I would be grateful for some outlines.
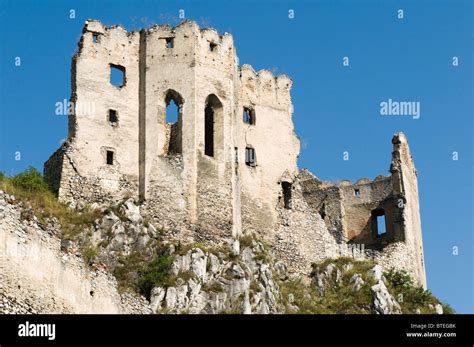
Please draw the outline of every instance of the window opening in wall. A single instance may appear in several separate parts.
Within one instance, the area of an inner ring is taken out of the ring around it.
[[[238,163],[239,162],[238,158],[239,160],[238,155],[238,148],[236,147],[234,147],[235,161],[235,163]]]
[[[292,201],[292,184],[289,182],[285,182],[285,181],[281,183],[283,192],[284,201],[284,205],[285,209],[291,209]]]
[[[243,117],[244,123],[252,125],[255,125],[256,121],[255,115],[255,111],[251,108],[247,107],[244,107]]]
[[[106,155],[106,161],[107,165],[113,165],[114,163],[114,152],[112,151],[107,150]]]
[[[358,188],[354,189],[354,194],[356,197],[360,197],[360,189],[356,189]]]
[[[254,148],[250,147],[246,147],[245,152],[245,161],[246,165],[253,167],[257,166],[256,165],[256,153]]]
[[[223,148],[223,105],[217,96],[213,94],[209,94],[205,101],[204,118],[204,154],[211,157],[215,157],[218,159],[222,159],[220,158]]]
[[[110,109],[109,110],[108,115],[108,119],[109,123],[113,126],[116,126],[118,123],[118,115],[116,110]]]
[[[169,89],[166,93],[165,98],[165,104],[166,106],[164,119],[166,123],[169,128],[169,135],[168,154],[173,154],[182,153],[182,113],[184,101],[183,97],[179,93],[174,90]]]
[[[174,46],[174,39],[172,38],[167,38],[165,39],[166,43],[166,47],[169,49],[173,48]]]
[[[172,124],[176,123],[178,121],[179,111],[179,107],[176,101],[172,98],[171,98],[166,108],[166,122]]]
[[[205,155],[213,157],[214,155],[214,111],[213,107],[209,104],[208,104],[205,109]]]
[[[122,66],[118,65],[110,64],[110,83],[115,86],[118,87],[123,87],[125,84],[125,68]]]
[[[211,42],[209,43],[210,51],[212,51],[212,52],[216,50],[217,46],[217,44],[213,42]]]
[[[386,226],[385,211],[382,209],[378,209],[373,211],[372,212],[372,223],[373,233],[378,237],[382,236],[382,235],[386,234]]]
[[[98,34],[94,33],[92,35],[92,39],[93,43],[97,43],[98,41]]]

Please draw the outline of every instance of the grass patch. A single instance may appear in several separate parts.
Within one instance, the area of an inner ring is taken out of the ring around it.
[[[56,197],[50,190],[42,175],[34,167],[30,167],[25,171],[12,177],[8,177],[3,174],[0,177],[0,189],[9,194],[13,195],[27,207],[32,209],[41,223],[45,223],[47,218],[56,217],[61,225],[64,239],[73,239],[88,226],[92,225],[94,220],[100,217],[100,211],[92,211],[87,209],[82,212],[73,211],[65,204],[58,201]]]
[[[91,245],[88,245],[82,248],[82,253],[84,260],[87,264],[91,264],[96,259],[99,254],[99,252],[97,248]]]
[[[203,291],[208,292],[212,292],[217,293],[224,292],[224,288],[221,283],[215,280],[214,280],[204,284],[204,285],[202,288]]]
[[[429,290],[425,290],[420,286],[416,286],[406,271],[391,269],[383,274],[387,281],[387,286],[389,290],[399,303],[402,309],[402,312],[406,314],[412,314],[416,313],[417,309],[422,313],[432,314],[435,311],[429,308],[430,303],[433,307],[438,304],[442,305],[444,314],[454,314],[455,312],[450,306],[439,301]]]
[[[174,260],[174,256],[169,254],[165,247],[157,247],[155,253],[151,258],[140,252],[134,252],[126,257],[119,258],[119,264],[115,268],[113,273],[117,280],[121,290],[129,288],[141,294],[150,299],[151,290],[155,287],[169,287],[175,285],[177,277],[171,273],[171,266]],[[186,277],[184,273],[180,275]]]

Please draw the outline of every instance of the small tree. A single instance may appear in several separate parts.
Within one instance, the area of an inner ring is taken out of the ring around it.
[[[34,167],[30,166],[27,170],[14,176],[10,179],[12,184],[16,187],[32,192],[43,192],[48,191],[48,184],[44,180],[40,172]]]

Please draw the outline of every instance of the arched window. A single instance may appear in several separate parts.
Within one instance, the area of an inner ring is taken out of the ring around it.
[[[223,135],[222,134],[223,119],[222,118],[222,104],[218,98],[213,93],[207,97],[205,106],[204,115],[204,154],[211,157],[215,157],[216,153],[216,149],[220,147],[222,140]]]
[[[168,154],[175,153],[182,153],[182,112],[184,100],[181,95],[177,92],[171,89],[166,92],[165,100],[166,106],[166,112],[165,116],[166,126],[170,128],[169,137]]]

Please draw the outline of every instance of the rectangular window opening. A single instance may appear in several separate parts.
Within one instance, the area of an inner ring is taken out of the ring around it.
[[[243,118],[244,123],[252,125],[255,125],[255,112],[252,108],[246,107],[244,107],[244,111]]]
[[[256,165],[256,153],[254,148],[250,147],[246,147],[245,152],[245,161],[246,165],[253,167],[257,166]]]
[[[118,124],[118,115],[116,110],[110,109],[109,111],[109,115],[108,119],[111,124],[112,125],[114,126]]]
[[[354,189],[354,194],[356,197],[360,197],[360,189],[356,189],[358,188]]]
[[[115,86],[120,88],[124,86],[125,84],[125,67],[118,65],[110,64],[110,83]]]
[[[386,224],[385,211],[382,209],[378,209],[373,211],[372,212],[372,226],[374,234],[378,237],[380,237],[385,234],[386,234],[387,230],[386,229]]]
[[[114,152],[112,151],[107,150],[106,155],[106,161],[107,165],[114,165]]]
[[[97,43],[98,41],[98,36],[100,36],[96,33],[93,33],[92,35],[92,39],[93,43]]]
[[[170,38],[172,37],[164,39],[166,40],[166,48],[170,49],[174,47],[174,38]]]

